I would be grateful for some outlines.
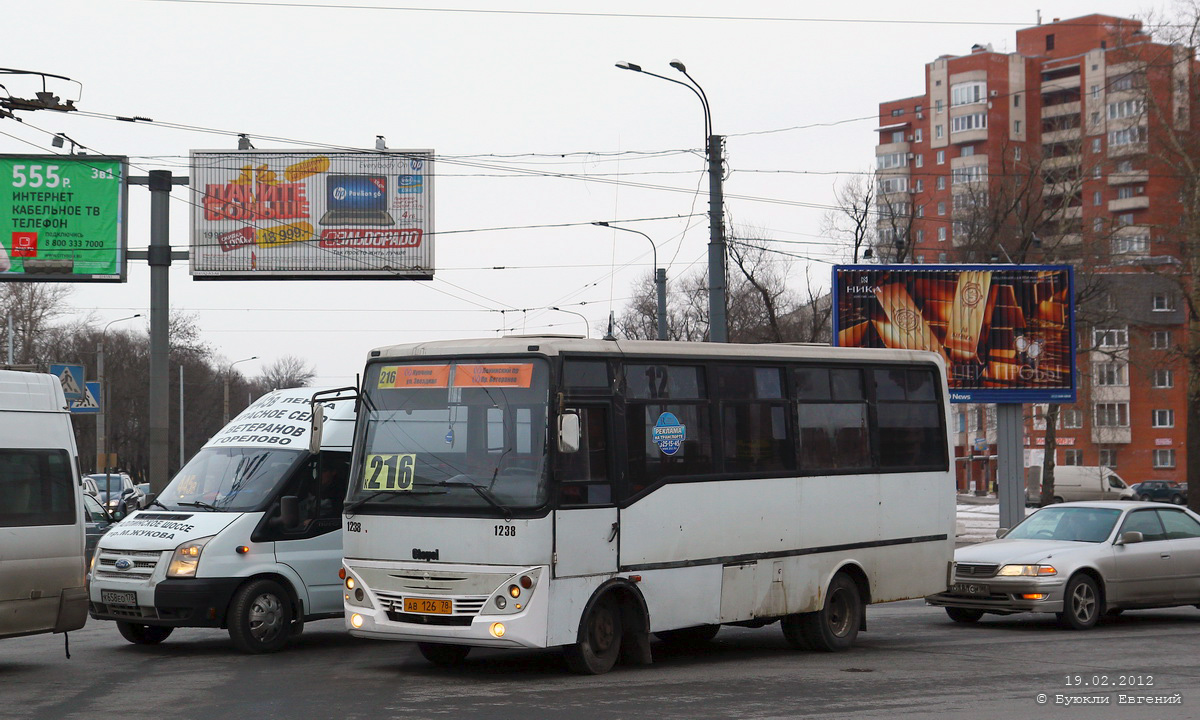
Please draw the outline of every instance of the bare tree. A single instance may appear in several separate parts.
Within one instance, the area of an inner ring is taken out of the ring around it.
[[[315,377],[315,370],[312,365],[306,363],[299,357],[288,355],[280,358],[267,365],[253,382],[261,393],[276,389],[308,386]]]
[[[70,285],[60,283],[23,282],[0,282],[0,304],[8,317],[12,318],[14,326],[14,364],[32,364],[44,367],[50,363],[70,359],[52,357],[49,351],[56,343],[53,331],[56,321],[68,314],[71,310],[67,303],[71,293]]]

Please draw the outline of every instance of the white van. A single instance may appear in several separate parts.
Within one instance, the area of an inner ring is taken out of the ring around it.
[[[70,416],[60,380],[54,375],[0,370],[0,638],[48,632],[65,632],[83,627],[87,619],[87,596],[85,588],[84,517],[76,448]]]
[[[302,388],[274,391],[256,401],[219,432],[179,471],[162,493],[109,531],[100,541],[90,573],[91,617],[116,621],[121,636],[136,644],[158,644],[177,627],[227,628],[234,645],[247,653],[276,652],[310,620],[343,616],[343,599],[339,574],[342,551],[341,510],[348,480],[355,405],[350,392]],[[313,398],[325,408],[319,453],[309,448]]]
[[[1135,494],[1118,474],[1109,467],[1097,466],[1079,466],[1070,465],[1054,467],[1054,502],[1059,503],[1063,502],[1105,500],[1135,500]],[[1040,476],[1041,467],[1031,467],[1027,469],[1027,497],[1035,503],[1039,499],[1041,490]]]

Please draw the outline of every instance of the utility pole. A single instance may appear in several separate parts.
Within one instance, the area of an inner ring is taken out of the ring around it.
[[[724,232],[723,205],[723,185],[722,136],[710,134],[707,143],[709,186],[710,241],[708,248],[709,272],[710,338],[711,342],[728,342],[728,334],[726,310],[727,296],[725,253],[726,247]]]

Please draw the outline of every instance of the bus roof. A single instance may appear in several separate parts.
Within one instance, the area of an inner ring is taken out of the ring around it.
[[[368,359],[434,356],[517,355],[532,353],[553,356],[569,353],[650,356],[685,356],[714,359],[727,358],[754,358],[764,360],[840,359],[850,361],[879,362],[929,362],[945,365],[938,353],[923,351],[887,349],[835,347],[830,345],[797,343],[757,344],[630,340],[599,340],[574,336],[552,335],[517,335],[495,338],[444,340],[383,346],[370,351]]]

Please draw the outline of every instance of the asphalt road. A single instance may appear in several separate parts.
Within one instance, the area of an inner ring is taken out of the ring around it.
[[[962,718],[1200,718],[1200,610],[1192,608],[1131,612],[1084,633],[1058,629],[1050,615],[989,617],[974,626],[952,624],[941,610],[910,601],[869,608],[869,629],[850,653],[830,654],[791,651],[776,624],[761,629],[723,628],[715,641],[698,649],[680,650],[655,643],[652,667],[622,667],[597,678],[570,675],[556,651],[474,651],[462,666],[448,670],[427,665],[413,645],[354,639],[343,632],[341,621],[313,622],[293,645],[273,656],[245,656],[234,651],[224,631],[179,629],[159,647],[126,644],[111,623],[94,621],[70,636],[71,660],[64,657],[63,636],[35,636],[0,641],[0,718],[170,719],[437,718]],[[1120,695],[1178,698],[1178,705],[1117,705]],[[1108,699],[1109,705],[1066,706],[1057,697]],[[1079,683],[1123,680],[1135,687],[1088,687]]]

